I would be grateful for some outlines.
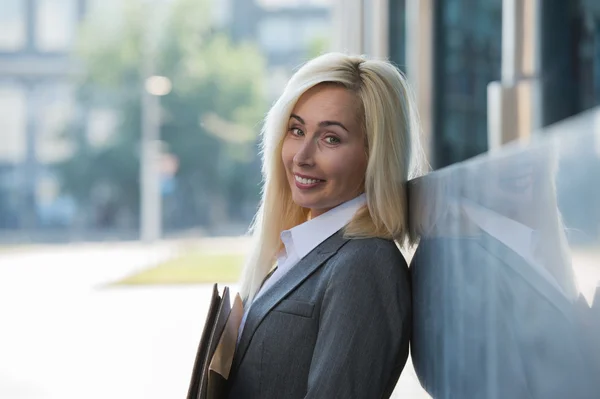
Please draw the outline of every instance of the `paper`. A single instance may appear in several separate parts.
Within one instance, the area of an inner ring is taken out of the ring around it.
[[[211,340],[218,314],[222,302],[222,298],[219,295],[217,284],[214,284],[210,303],[196,355],[188,390],[187,399],[202,399],[206,397],[206,395],[202,396],[201,382],[206,366],[206,359],[209,355],[209,343]]]
[[[228,378],[231,368],[236,348],[238,331],[240,326],[243,315],[243,308],[242,301],[238,293],[236,296],[224,329],[212,359],[210,363],[209,370],[217,373],[226,379]],[[209,386],[210,384],[210,373],[209,375]]]

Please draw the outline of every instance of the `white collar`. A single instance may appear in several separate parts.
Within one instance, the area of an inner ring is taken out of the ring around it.
[[[309,253],[325,240],[342,228],[350,221],[355,214],[366,202],[366,195],[363,193],[357,197],[342,204],[314,218],[281,233],[281,237],[283,242],[286,247],[286,253],[290,254],[293,250],[287,246],[291,244],[298,259],[301,259]],[[284,239],[285,236],[291,236],[291,240]]]

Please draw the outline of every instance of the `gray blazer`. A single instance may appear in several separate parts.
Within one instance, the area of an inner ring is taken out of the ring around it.
[[[407,359],[411,324],[411,297],[407,264],[393,241],[375,238],[347,240],[340,230],[317,247],[252,304],[235,356],[229,380],[229,399],[306,398],[386,398],[390,396]]]

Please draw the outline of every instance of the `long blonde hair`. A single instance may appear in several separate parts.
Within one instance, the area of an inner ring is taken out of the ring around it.
[[[306,222],[309,210],[296,205],[293,201],[281,157],[281,151],[291,112],[301,95],[311,88],[321,83],[338,84],[355,93],[360,100],[364,111],[363,125],[366,135],[368,162],[365,179],[367,206],[360,209],[344,230],[346,237],[355,238],[381,237],[395,240],[401,244],[413,243],[416,238],[409,230],[407,207],[406,182],[421,173],[424,168],[424,160],[419,138],[419,126],[415,103],[406,79],[398,69],[388,62],[337,53],[328,53],[311,60],[305,64],[295,73],[286,86],[283,93],[268,112],[262,131],[263,181],[262,196],[259,209],[251,227],[254,243],[243,271],[240,292],[241,296],[251,301],[274,263],[278,252],[282,247],[280,232]]]

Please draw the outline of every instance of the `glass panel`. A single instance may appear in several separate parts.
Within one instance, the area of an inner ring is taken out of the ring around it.
[[[406,28],[406,0],[389,0],[389,59],[396,64],[397,67],[406,72]]]
[[[600,184],[600,108],[552,127],[536,141],[526,146],[515,144],[498,151],[434,173],[410,183],[411,225],[421,234],[421,241],[411,262],[414,296],[414,322],[412,358],[418,378],[426,390],[435,398],[591,398],[600,396]]]
[[[453,147],[445,148],[446,136],[456,134],[451,130],[449,121],[457,113],[464,113],[463,118],[470,118],[473,113],[487,113],[487,84],[500,78],[501,32],[501,0],[491,0],[485,5],[480,2],[454,0],[440,3],[441,18],[437,20],[440,39],[436,45],[436,55],[443,58],[444,62],[436,64],[436,87],[440,88],[436,93],[438,107],[435,110],[436,115],[433,165],[443,167],[455,162],[459,162],[487,151],[487,131],[479,128],[466,129],[461,132],[464,136],[462,141],[455,141],[456,145],[462,145],[466,148]],[[457,98],[461,99],[457,106]]]

